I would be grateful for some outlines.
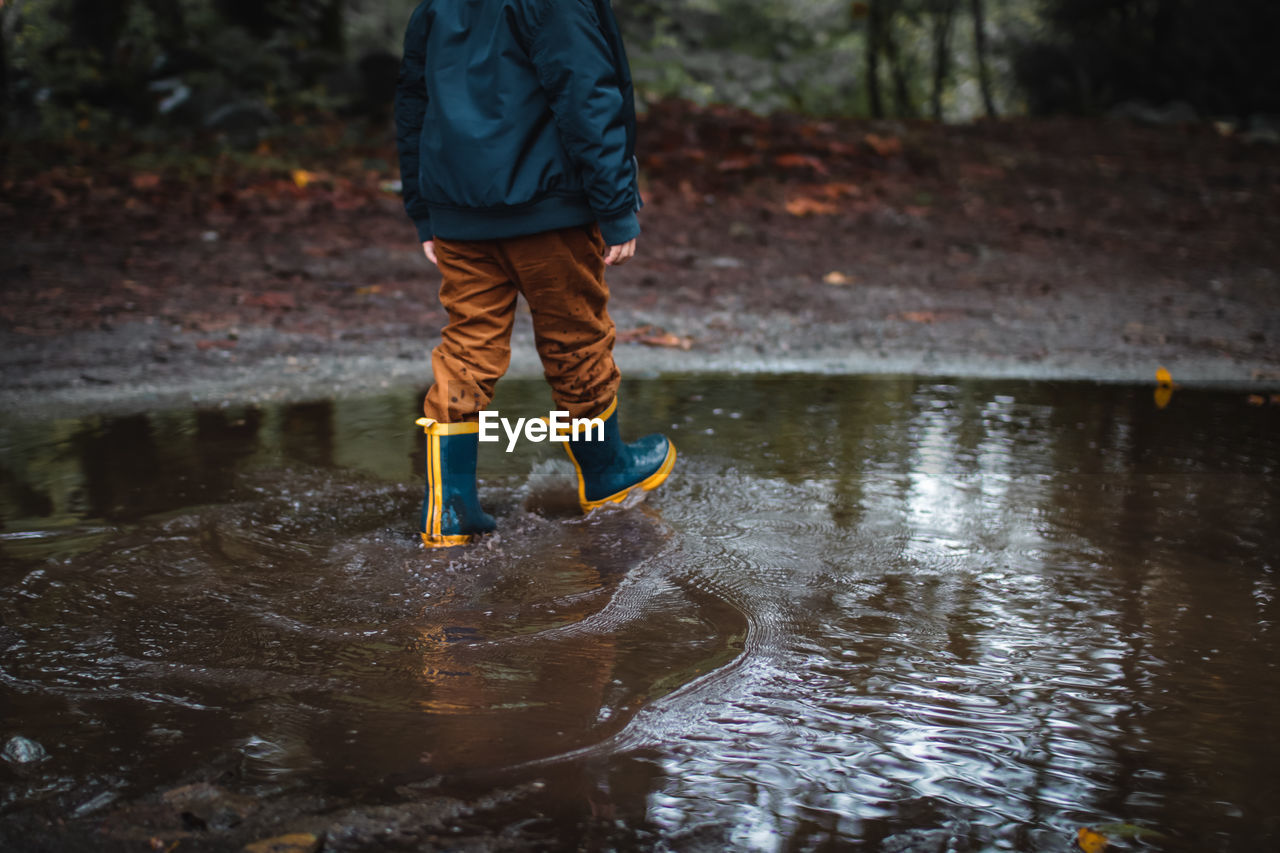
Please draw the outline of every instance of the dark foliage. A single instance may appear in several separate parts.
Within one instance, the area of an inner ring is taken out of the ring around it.
[[[1140,100],[1158,104],[1186,101],[1201,115],[1245,117],[1257,113],[1280,113],[1280,64],[1275,61],[1275,41],[1280,28],[1280,5],[1272,0],[1044,0],[1044,37],[1023,47],[1015,57],[1015,74],[1028,93],[1032,114],[1061,112],[1098,113],[1126,101]]]

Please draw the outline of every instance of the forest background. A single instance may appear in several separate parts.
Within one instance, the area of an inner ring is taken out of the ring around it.
[[[1118,109],[1135,118],[1228,121],[1245,130],[1280,110],[1280,67],[1272,49],[1280,24],[1280,6],[1265,0],[666,0],[619,0],[614,4],[629,45],[642,107],[669,98],[727,104],[766,114],[781,110],[828,116],[919,116],[958,122],[981,116],[1062,113],[1097,115]],[[415,3],[408,0],[0,0],[0,96],[8,135],[51,137],[102,136],[126,130],[159,133],[195,127],[229,130],[233,141],[300,110],[351,109],[377,114],[389,100],[403,26]]]

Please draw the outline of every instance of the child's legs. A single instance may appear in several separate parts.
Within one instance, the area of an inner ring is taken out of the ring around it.
[[[582,226],[502,241],[506,260],[527,301],[531,311],[537,349],[557,407],[570,413],[570,417],[593,417],[603,412],[615,397],[621,378],[612,356],[616,330],[607,310],[609,292],[604,280],[603,241],[596,226]]]
[[[449,315],[449,322],[442,333],[442,341],[432,352],[433,383],[424,401],[425,416],[446,424],[472,420],[491,402],[497,381],[506,371],[510,362],[510,343],[518,291],[502,265],[496,243],[437,240],[435,244],[442,278],[440,300]]]

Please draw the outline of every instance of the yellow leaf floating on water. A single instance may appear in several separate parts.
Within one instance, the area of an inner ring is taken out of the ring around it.
[[[1101,853],[1106,850],[1109,845],[1109,840],[1106,836],[1096,832],[1087,827],[1083,827],[1078,830],[1076,840],[1076,845],[1085,853]]]
[[[1162,366],[1157,369],[1156,374],[1157,387],[1154,393],[1154,399],[1156,407],[1162,410],[1168,407],[1171,401],[1175,387],[1171,373],[1168,369]]]
[[[294,833],[251,843],[244,847],[244,853],[314,853],[319,847],[319,838],[311,833]]]

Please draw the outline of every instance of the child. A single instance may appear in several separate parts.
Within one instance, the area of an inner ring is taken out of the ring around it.
[[[405,208],[416,226],[426,256],[442,270],[440,297],[450,319],[432,356],[433,384],[424,402],[428,468],[420,534],[428,548],[464,544],[495,527],[494,519],[480,508],[476,490],[477,414],[486,408],[510,360],[510,341],[518,293],[524,295],[532,314],[536,344],[555,403],[572,418],[602,418],[603,440],[593,433],[575,434],[565,446],[574,464],[583,512],[663,483],[675,462],[675,448],[663,435],[651,435],[629,444],[620,440],[615,406],[620,375],[611,355],[616,332],[608,313],[604,266],[625,263],[635,252],[640,204],[634,148],[635,122],[632,82],[621,38],[608,0],[424,0],[410,17],[397,87],[395,117]]]

